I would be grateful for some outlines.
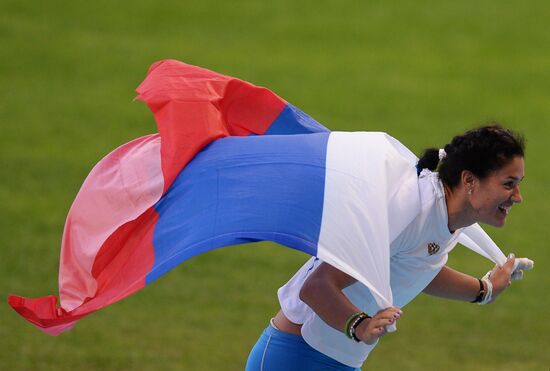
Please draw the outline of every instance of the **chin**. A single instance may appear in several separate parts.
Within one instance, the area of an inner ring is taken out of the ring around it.
[[[506,222],[506,218],[502,219],[496,220],[494,220],[490,222],[485,223],[488,224],[492,226],[497,228],[501,228],[505,226]]]

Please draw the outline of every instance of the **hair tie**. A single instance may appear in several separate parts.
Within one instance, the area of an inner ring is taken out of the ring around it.
[[[444,159],[447,155],[446,151],[443,149],[439,149],[439,159],[440,161]]]

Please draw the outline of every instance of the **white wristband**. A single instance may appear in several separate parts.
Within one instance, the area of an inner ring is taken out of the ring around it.
[[[485,294],[481,301],[477,304],[482,305],[488,304],[491,300],[492,298],[493,286],[489,278],[490,274],[490,272],[489,272],[481,279],[485,286]]]

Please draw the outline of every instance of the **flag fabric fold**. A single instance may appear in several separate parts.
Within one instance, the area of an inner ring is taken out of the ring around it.
[[[138,98],[148,105],[157,123],[158,133],[140,138],[123,145],[109,154],[92,169],[76,197],[67,217],[62,242],[59,276],[60,306],[54,296],[32,299],[10,295],[7,302],[23,317],[48,334],[56,335],[71,328],[81,318],[136,292],[184,261],[198,254],[225,246],[255,241],[268,240],[316,256],[356,278],[370,289],[380,308],[391,306],[392,296],[389,284],[389,244],[418,213],[419,203],[415,157],[406,147],[385,133],[355,133],[331,132],[306,114],[268,90],[235,78],[173,60],[154,63],[138,90]],[[496,245],[476,242],[482,234],[475,229],[464,241],[485,252],[486,257],[501,260],[502,254]]]

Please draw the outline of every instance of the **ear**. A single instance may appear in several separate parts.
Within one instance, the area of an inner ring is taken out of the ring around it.
[[[468,191],[472,190],[471,191],[475,190],[476,184],[477,186],[478,179],[473,173],[468,170],[463,170],[461,174],[461,184],[464,188],[464,189]]]

